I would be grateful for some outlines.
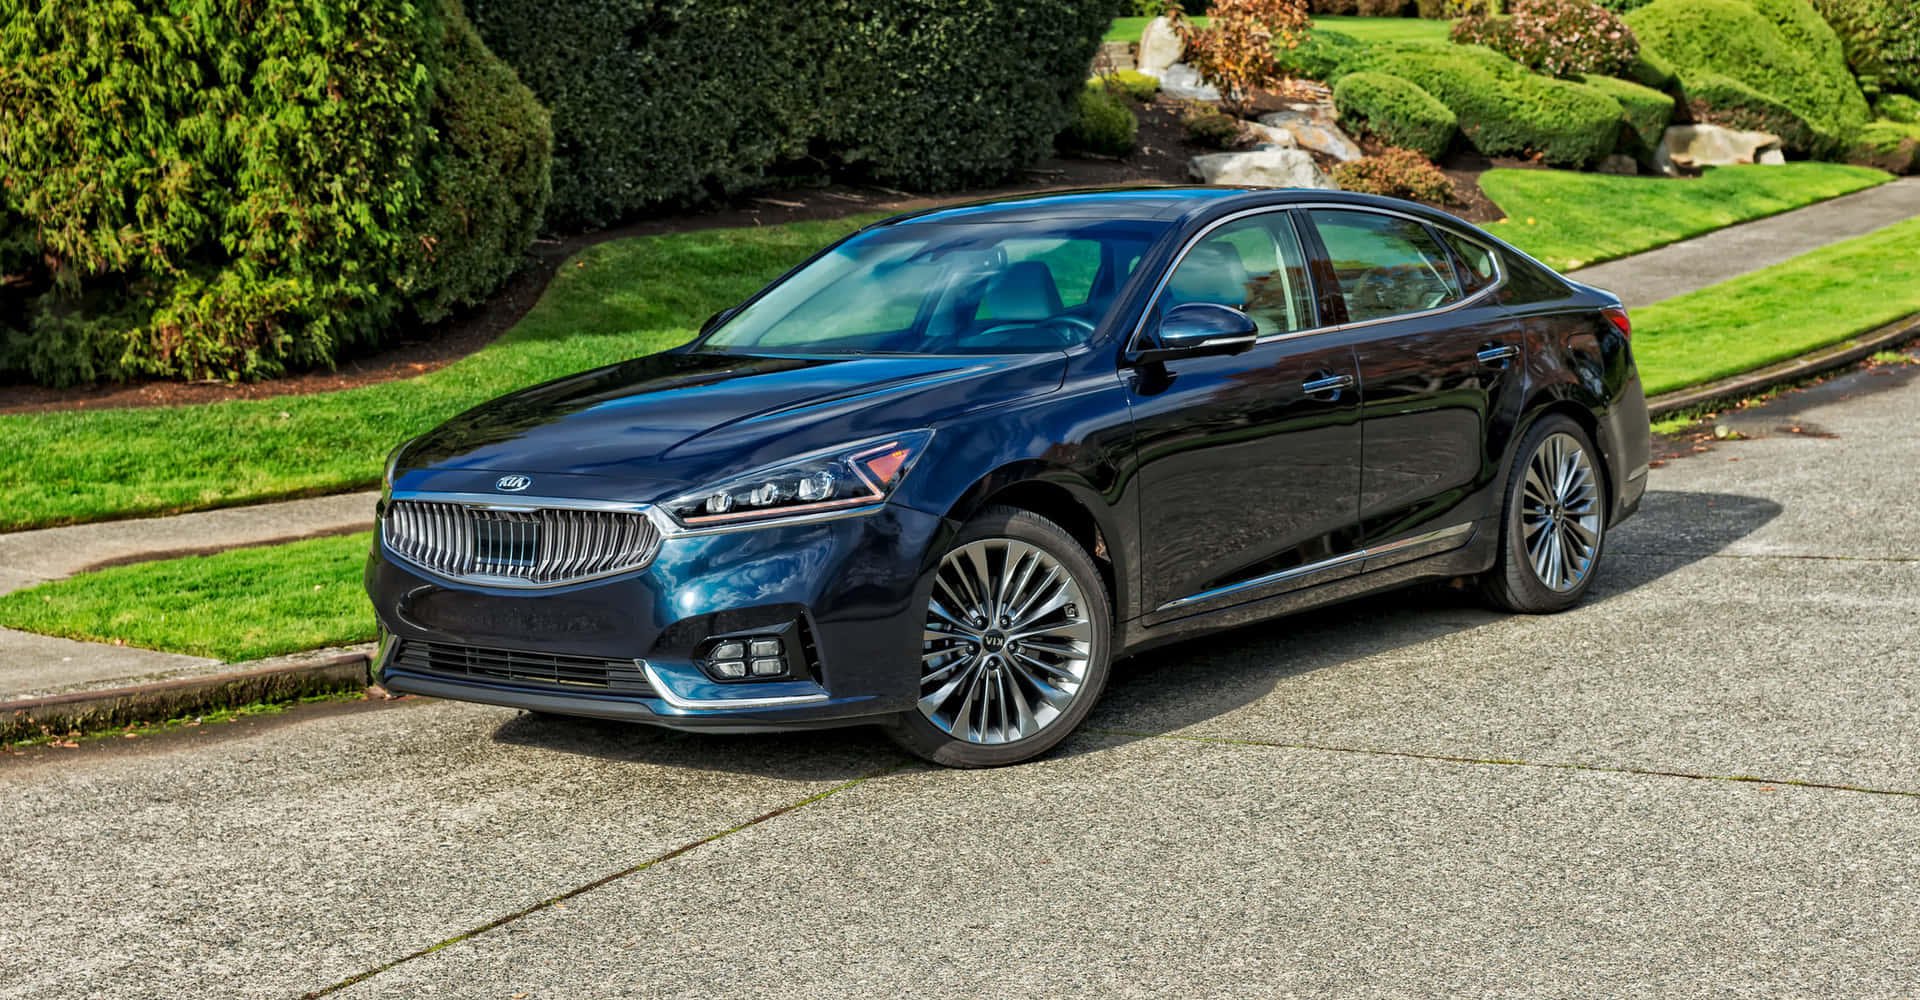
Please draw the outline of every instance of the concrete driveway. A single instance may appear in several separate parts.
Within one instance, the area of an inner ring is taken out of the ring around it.
[[[335,709],[0,761],[0,873],[12,902],[0,911],[0,994],[11,996],[511,997],[820,995],[1563,996],[1708,994],[1910,996],[1920,993],[1920,479],[1920,381],[1848,396],[1897,376],[1860,376],[1799,407],[1743,418],[1750,437],[1655,469],[1645,514],[1613,537],[1594,599],[1557,618],[1499,617],[1441,589],[1399,594],[1155,653],[1123,665],[1088,730],[1051,758],[1014,769],[966,773],[926,769],[864,731],[775,738],[699,737],[423,701]]]

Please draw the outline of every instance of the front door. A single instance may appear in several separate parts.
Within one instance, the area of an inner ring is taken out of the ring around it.
[[[1497,277],[1490,252],[1407,217],[1359,210],[1320,209],[1309,212],[1344,299],[1366,394],[1361,416],[1365,455],[1358,511],[1367,548],[1384,552],[1367,566],[1369,570],[1465,544],[1476,521],[1497,513],[1504,447],[1519,412],[1523,346],[1518,327],[1489,293]]]
[[[1262,339],[1248,352],[1235,356],[1180,359],[1131,369],[1129,376],[1139,467],[1144,594],[1148,625],[1233,606],[1359,570],[1355,565],[1314,572],[1313,565],[1358,549],[1356,505],[1361,473],[1358,376],[1351,341],[1335,333],[1315,333],[1316,315],[1303,244],[1288,213],[1272,212],[1231,220],[1206,233],[1181,260],[1153,308],[1159,313],[1188,302],[1213,302],[1241,309],[1254,318]]]

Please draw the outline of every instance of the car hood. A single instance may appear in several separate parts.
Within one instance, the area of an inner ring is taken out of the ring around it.
[[[1058,389],[1066,367],[1064,354],[980,357],[922,356],[790,357],[668,352],[575,375],[494,399],[446,422],[409,445],[400,457],[397,489],[493,493],[501,475],[524,475],[534,480],[524,493],[647,501],[790,457],[938,422],[954,415]]]

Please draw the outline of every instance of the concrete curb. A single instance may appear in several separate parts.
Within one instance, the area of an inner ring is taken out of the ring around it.
[[[41,735],[43,731],[62,733],[77,729],[111,728],[139,722],[153,722],[204,711],[266,701],[284,701],[312,695],[362,690],[369,684],[372,653],[359,652],[327,658],[209,676],[0,702],[0,743]]]
[[[1748,397],[1779,385],[1792,383],[1853,364],[1874,354],[1920,338],[1920,313],[1872,331],[1776,364],[1700,386],[1677,390],[1654,397],[1648,403],[1650,418],[1658,419],[1675,413]]]

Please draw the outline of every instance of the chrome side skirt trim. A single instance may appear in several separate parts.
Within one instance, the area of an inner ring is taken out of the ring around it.
[[[654,693],[672,708],[684,711],[707,711],[733,709],[756,709],[798,705],[827,701],[829,696],[825,692],[803,695],[731,699],[692,699],[677,695],[646,660],[636,660]]]
[[[1413,547],[1460,538],[1472,534],[1475,524],[1468,522],[1394,542],[1362,549],[1303,566],[1281,571],[1238,583],[1217,588],[1168,602],[1155,609],[1156,613],[1210,601],[1237,593],[1307,577]]]

